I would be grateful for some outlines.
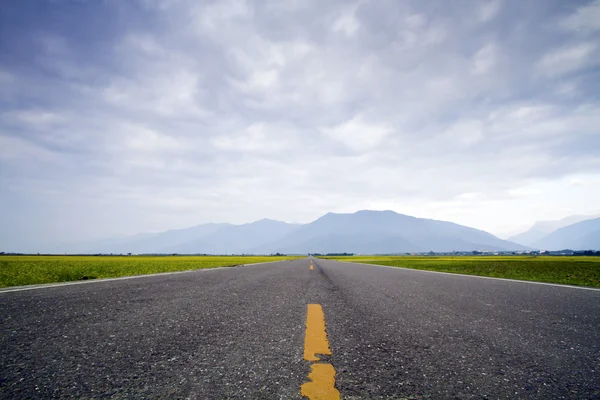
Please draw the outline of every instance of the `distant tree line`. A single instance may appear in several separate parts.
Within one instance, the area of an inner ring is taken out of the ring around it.
[[[600,251],[591,250],[587,250],[585,251],[574,251],[573,254],[575,256],[600,256]]]
[[[355,254],[353,253],[347,253],[343,252],[345,253],[325,253],[327,254],[316,253],[308,254],[310,255],[319,257],[317,256],[352,256]]]

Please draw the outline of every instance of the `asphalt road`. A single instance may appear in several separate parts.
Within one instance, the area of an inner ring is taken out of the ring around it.
[[[588,290],[317,260],[312,271],[308,259],[277,263],[57,287],[0,294],[0,398],[82,398],[301,399],[300,386],[307,381],[311,363],[303,358],[308,303],[322,305],[331,355],[320,357],[335,368],[335,387],[344,399],[429,399],[600,398],[600,291]]]

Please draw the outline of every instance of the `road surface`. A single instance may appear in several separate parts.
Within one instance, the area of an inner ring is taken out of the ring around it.
[[[315,259],[301,259],[267,264],[63,286],[24,291],[0,293],[0,398],[79,398],[302,399],[301,392],[317,399],[320,384],[327,392],[326,398],[361,399],[471,399],[556,398],[585,399],[600,398],[600,291],[389,268]]]

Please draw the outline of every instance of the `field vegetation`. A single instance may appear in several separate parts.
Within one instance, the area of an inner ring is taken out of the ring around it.
[[[293,259],[299,257],[277,256],[0,256],[0,287],[16,286],[106,278],[200,269],[219,267],[224,267],[255,263]]]
[[[576,256],[424,256],[350,256],[348,257],[322,257],[343,261],[365,263],[425,270],[513,279],[596,287],[600,287],[600,257]]]

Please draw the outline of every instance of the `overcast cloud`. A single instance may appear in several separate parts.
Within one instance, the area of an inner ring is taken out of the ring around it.
[[[535,221],[600,211],[600,1],[357,1],[334,1],[56,0],[2,1],[0,16],[0,245],[8,250],[33,251],[45,244],[184,227],[207,222],[248,222],[265,217],[292,222],[308,222],[329,211],[349,212],[361,209],[383,209],[466,224],[502,236],[524,230]]]

